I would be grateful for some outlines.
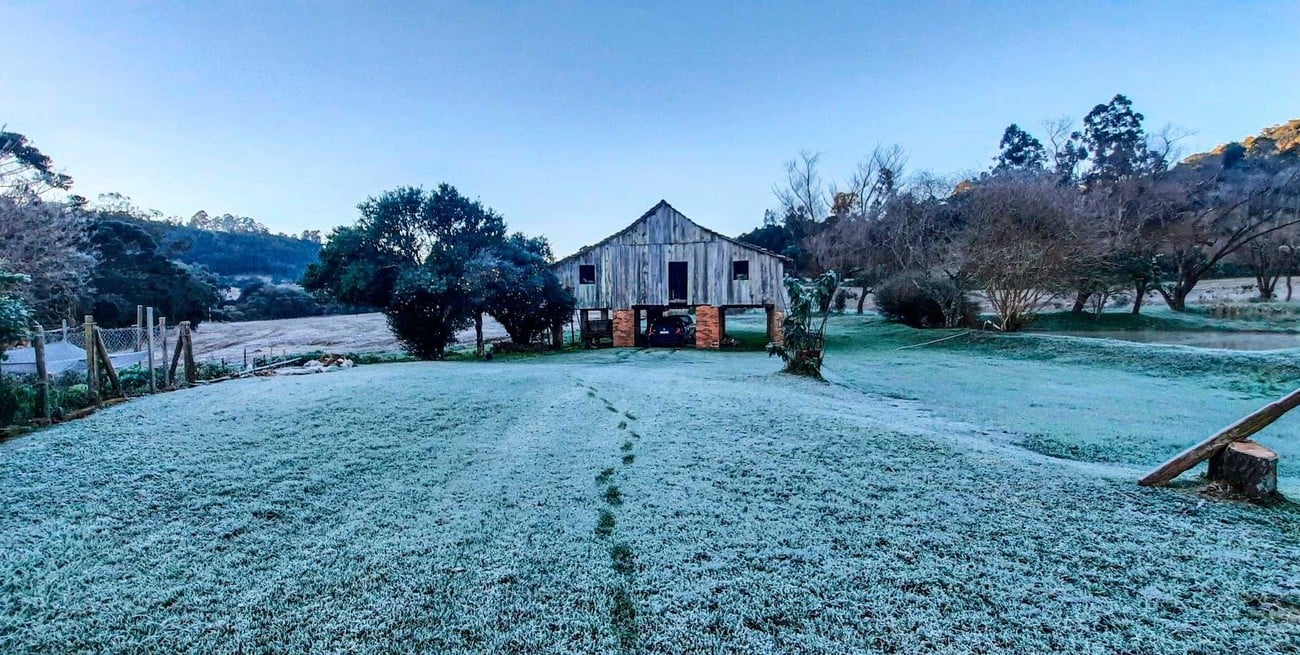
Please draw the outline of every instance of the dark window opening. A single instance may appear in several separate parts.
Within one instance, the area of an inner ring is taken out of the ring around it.
[[[595,284],[596,282],[595,265],[579,265],[579,284]]]
[[[745,260],[733,260],[732,273],[733,280],[741,281],[745,281],[749,280],[749,261]]]
[[[668,262],[668,280],[669,300],[670,304],[677,303],[685,303],[688,299],[688,262]]]

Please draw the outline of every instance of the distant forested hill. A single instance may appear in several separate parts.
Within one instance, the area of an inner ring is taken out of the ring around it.
[[[146,229],[158,243],[160,249],[172,258],[188,264],[201,266],[223,278],[270,277],[273,282],[297,282],[310,264],[317,261],[321,245],[317,232],[298,236],[272,234],[259,224],[242,231],[230,231],[219,225],[199,227],[187,225],[137,218],[136,222]]]

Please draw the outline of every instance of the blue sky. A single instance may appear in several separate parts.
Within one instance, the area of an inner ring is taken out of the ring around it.
[[[786,161],[803,149],[823,152],[828,175],[845,175],[875,144],[901,144],[910,154],[909,168],[955,173],[987,166],[1002,130],[1011,121],[1035,129],[1046,118],[1081,115],[1120,91],[1131,97],[1153,127],[1168,122],[1197,132],[1184,143],[1189,153],[1300,116],[1300,3],[752,3],[383,3],[206,3],[0,2],[5,38],[0,41],[0,123],[29,136],[77,181],[74,191],[87,196],[118,190],[143,206],[186,217],[200,209],[253,216],[276,230],[325,229],[354,220],[356,202],[390,187],[448,182],[505,214],[513,229],[548,235],[561,256],[626,224],[662,198],[703,224],[733,235],[759,224]]]

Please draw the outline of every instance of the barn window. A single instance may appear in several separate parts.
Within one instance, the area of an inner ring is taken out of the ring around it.
[[[586,265],[579,265],[579,284],[595,284],[596,280],[595,265],[588,264]]]
[[[732,279],[738,281],[745,281],[749,280],[749,260],[734,260],[732,267]]]

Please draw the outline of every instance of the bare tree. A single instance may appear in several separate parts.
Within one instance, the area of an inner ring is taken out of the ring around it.
[[[58,203],[43,202],[37,196],[25,194],[0,195],[0,260],[4,261],[6,270],[24,275],[26,279],[17,285],[17,290],[37,320],[50,321],[77,316],[92,292],[90,283],[95,261],[89,245],[88,222],[85,216]]]
[[[1161,227],[1156,236],[1160,242],[1162,258],[1168,262],[1172,279],[1156,287],[1172,310],[1186,311],[1186,299],[1196,285],[1224,259],[1255,241],[1300,223],[1300,166],[1281,168],[1274,163],[1260,162],[1257,166],[1234,170],[1209,166],[1201,168],[1186,166],[1180,170],[1180,177],[1186,179],[1186,202],[1170,223]]]
[[[963,200],[965,247],[970,254],[966,262],[966,275],[983,285],[985,296],[998,315],[996,327],[1005,331],[1017,330],[1032,320],[1047,302],[1072,286],[1071,281],[1078,278],[1077,270],[1096,268],[1104,259],[1108,245],[1099,223],[1081,204],[1087,201],[1072,187],[1060,185],[1052,175],[1004,175],[991,178],[974,185]]]
[[[824,220],[828,214],[828,191],[819,169],[821,154],[807,151],[801,151],[798,158],[787,162],[785,166],[786,178],[784,182],[775,186],[773,191],[786,214],[799,216],[803,220],[814,222]]]

